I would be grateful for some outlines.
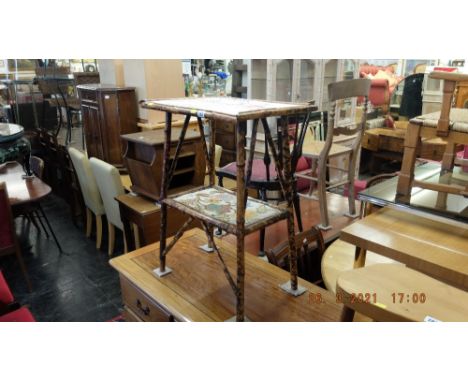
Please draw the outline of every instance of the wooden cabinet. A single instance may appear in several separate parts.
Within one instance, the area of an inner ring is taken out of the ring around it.
[[[125,163],[129,173],[132,183],[132,191],[146,196],[155,200],[159,200],[161,185],[163,165],[164,130],[158,129],[159,130],[148,131],[131,134],[123,135],[122,140],[126,142],[127,147],[124,155]],[[196,130],[187,129],[184,142],[183,142],[177,163],[169,186],[169,190],[174,192],[183,190],[188,187],[190,188],[203,185],[206,167],[202,141],[199,132]],[[180,136],[181,128],[172,128],[171,133],[171,147],[169,165],[171,166],[172,162]]]
[[[134,88],[99,84],[77,85],[80,96],[84,131],[85,132],[86,148],[89,157],[95,157],[105,161],[117,167],[123,167],[123,154],[124,148],[120,136],[122,134],[126,134],[133,133],[138,131],[137,122],[137,106]]]

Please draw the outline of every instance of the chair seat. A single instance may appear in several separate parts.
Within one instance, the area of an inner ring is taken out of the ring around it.
[[[256,183],[261,183],[268,182],[267,177],[266,167],[262,159],[254,159],[252,163],[252,169],[251,182]],[[225,176],[232,179],[236,179],[237,173],[237,167],[236,162],[232,162],[218,170],[217,173],[219,175]],[[309,168],[311,166],[304,157],[300,157],[297,166],[296,171],[301,171]],[[269,164],[270,181],[273,183],[277,183],[277,174],[276,169],[274,163]],[[302,179],[297,179],[297,190],[301,191],[309,187],[309,181]],[[278,184],[278,190],[279,188],[279,182]]]
[[[468,133],[468,109],[452,108],[450,112],[450,121],[449,128],[453,131]],[[430,127],[437,128],[439,117],[440,119],[440,111],[422,115],[415,118],[411,119],[411,123],[424,126],[425,127]]]
[[[2,316],[0,316],[0,322],[36,322],[35,318],[34,317],[30,311],[26,307],[22,307],[12,312],[6,314]]]
[[[303,146],[302,155],[308,158],[318,158],[323,150],[326,142],[324,141],[314,141]],[[351,152],[353,150],[349,147],[338,144],[332,144],[328,157],[340,155]]]
[[[14,298],[6,281],[3,276],[2,272],[0,270],[0,303],[4,304],[5,305],[12,304],[10,303],[14,302]]]
[[[256,182],[267,182],[267,174],[266,167],[262,159],[254,159],[252,163],[252,170],[251,181]],[[225,176],[235,178],[237,175],[237,166],[236,162],[232,162],[223,167],[219,169],[218,173],[220,173]],[[269,164],[269,169],[270,179],[268,180],[274,181],[277,176],[276,169],[274,163]]]

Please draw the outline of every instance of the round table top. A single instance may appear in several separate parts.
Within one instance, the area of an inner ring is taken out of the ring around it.
[[[15,140],[19,138],[23,135],[25,129],[21,126],[16,124],[6,123],[0,123],[0,143],[9,142]]]
[[[327,248],[322,258],[321,268],[322,272],[322,276],[326,289],[336,294],[336,282],[339,275],[343,272],[348,271],[353,269],[354,265],[355,246],[351,244],[338,239]],[[399,263],[395,261],[367,250],[365,266],[376,264],[385,263]]]
[[[5,182],[8,192],[9,199],[12,206],[34,202],[39,200],[51,193],[51,187],[35,176],[31,178],[23,179],[24,172],[22,166],[16,162],[9,162],[0,166],[0,183]]]

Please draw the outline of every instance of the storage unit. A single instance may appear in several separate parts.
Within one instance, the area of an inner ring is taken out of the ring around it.
[[[125,134],[133,133],[138,131],[137,122],[137,106],[135,94],[135,89],[132,87],[121,87],[113,85],[95,84],[88,84],[86,85],[78,85],[77,87],[81,101],[82,119],[86,142],[86,149],[89,157],[95,157],[111,164],[119,168],[123,168],[123,152],[125,148],[122,146],[120,135]]]
[[[137,193],[144,195],[155,200],[159,200],[161,187],[163,164],[164,134],[164,130],[158,129],[159,130],[147,131],[138,133],[123,135],[122,139],[126,144],[127,148],[124,154],[125,164],[128,170],[132,183],[132,190]],[[171,182],[169,186],[169,190],[174,192],[181,191],[187,188],[203,185],[206,167],[201,138],[199,132],[188,129],[185,136]],[[171,150],[170,154],[169,165],[172,166],[172,161],[180,135],[181,128],[173,128],[171,136]]]

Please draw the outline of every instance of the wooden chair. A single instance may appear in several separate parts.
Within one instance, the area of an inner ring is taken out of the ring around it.
[[[456,158],[456,144],[468,145],[468,109],[452,108],[453,95],[457,81],[468,81],[468,75],[435,71],[429,74],[430,78],[444,80],[442,108],[440,112],[431,113],[414,118],[409,123],[405,139],[405,147],[402,165],[397,187],[397,198],[404,202],[410,202],[412,186],[439,192],[443,200],[448,193],[468,196],[468,185],[452,182],[452,175],[455,163],[467,166],[468,160]],[[447,147],[443,157],[441,169],[442,171],[439,183],[414,180],[414,170],[416,159],[416,155],[421,145],[421,138],[436,138],[437,136],[447,142]]]
[[[295,236],[295,241],[297,253],[298,265],[298,275],[302,278],[312,282],[314,275],[314,262],[312,257],[312,253],[316,252],[317,259],[321,258],[325,250],[324,240],[320,230],[313,227],[312,228],[302,232],[297,233]],[[265,251],[269,262],[285,270],[289,271],[289,246],[287,241],[272,249]]]
[[[23,259],[20,247],[16,235],[15,227],[7,189],[5,183],[0,183],[0,256],[15,254],[27,284],[30,291],[32,291],[31,283]]]
[[[279,138],[277,144],[265,138],[263,159],[254,159],[256,144],[256,133],[258,126],[254,125],[252,131],[252,138],[250,144],[251,168],[248,172],[248,178],[246,183],[246,187],[252,189],[257,190],[258,198],[264,201],[269,201],[274,200],[279,201],[283,200],[281,187],[274,162],[272,163],[271,155],[277,155],[281,161],[282,155],[282,144]],[[319,119],[319,113],[312,113],[303,120],[296,120],[294,132],[290,138],[292,143],[291,160],[291,168],[295,170],[297,168],[302,151],[303,144],[309,122],[313,119]],[[218,177],[219,186],[223,187],[223,178],[228,178],[233,180],[237,179],[237,163],[233,161],[215,172]],[[295,179],[293,183],[294,203],[294,208],[299,230],[303,231],[299,198],[297,192],[297,183]],[[260,231],[260,255],[264,256],[265,228]],[[264,129],[268,127],[268,122],[262,118],[262,124]],[[275,192],[281,196],[273,197],[268,195],[269,192]]]
[[[100,249],[102,241],[102,217],[105,213],[104,205],[95,179],[91,167],[90,163],[86,155],[82,152],[69,146],[68,152],[76,174],[86,208],[86,236],[90,237],[92,229],[93,214],[95,216],[96,224],[96,248]]]
[[[328,213],[326,195],[326,191],[329,189],[347,185],[348,189],[349,212],[348,216],[357,218],[355,202],[355,193],[354,184],[357,161],[361,144],[361,140],[366,121],[368,97],[371,81],[367,79],[353,79],[329,84],[328,88],[328,92],[330,104],[327,121],[327,135],[325,141],[314,141],[304,146],[302,150],[302,156],[312,159],[312,166],[311,170],[307,170],[296,173],[297,177],[307,179],[317,184],[321,216],[321,223],[318,228],[325,230],[331,229]],[[337,101],[353,98],[364,97],[364,108],[360,122],[345,126],[335,126],[335,111],[337,107]],[[327,181],[327,170],[331,168],[346,174],[346,179],[341,181],[335,182]],[[347,168],[336,167],[330,164],[330,159],[339,156],[347,156],[348,162]],[[333,139],[337,135],[342,135],[354,137],[351,145],[347,146],[334,142]],[[308,195],[302,195],[306,197],[311,197],[311,191]]]
[[[123,224],[120,217],[120,211],[118,203],[115,198],[125,193],[119,172],[117,168],[103,161],[93,157],[89,161],[98,188],[102,199],[108,223],[108,252],[109,256],[113,255],[115,239],[115,228],[118,228],[123,233],[124,241],[124,253],[127,253],[127,246]]]
[[[341,300],[346,307],[343,317],[347,321],[353,320],[354,312],[358,312],[376,321],[446,321],[450,322],[459,321],[468,322],[468,293],[404,266],[395,264],[377,264],[345,272],[338,277],[337,284],[337,299]]]
[[[21,205],[13,207],[13,214],[15,218],[22,215],[29,219],[33,224],[40,233],[41,231],[38,225],[37,220],[39,222],[47,238],[49,238],[49,230],[60,252],[63,252],[62,248],[48,219],[39,201],[33,202],[25,205]],[[44,162],[40,157],[32,156],[30,160],[30,165],[34,175],[41,179],[43,175],[44,171]],[[43,220],[46,221],[44,226]],[[48,227],[48,230],[46,229],[45,225]]]

